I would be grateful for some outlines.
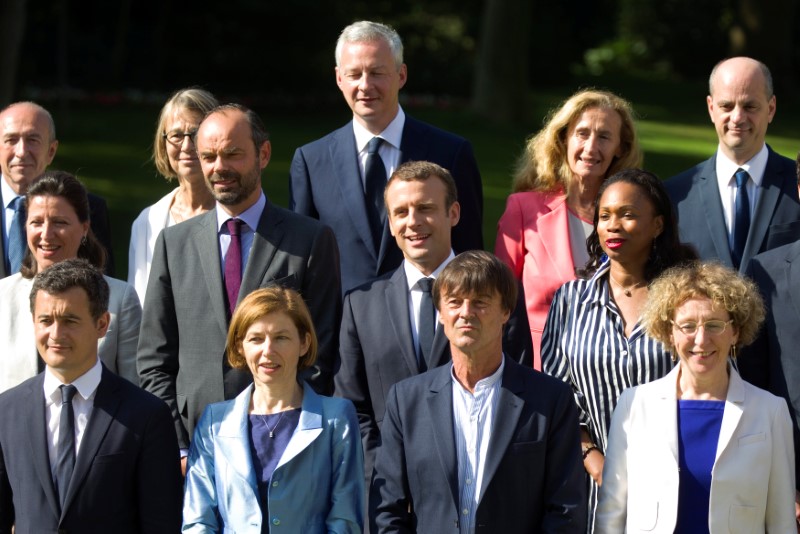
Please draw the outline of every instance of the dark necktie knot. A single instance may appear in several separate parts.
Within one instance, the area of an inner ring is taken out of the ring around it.
[[[749,179],[749,175],[747,171],[743,169],[739,168],[735,174],[735,179],[737,184],[737,188],[741,188],[746,186],[747,182]]]
[[[377,153],[380,147],[384,140],[379,137],[374,137],[367,143],[367,153],[371,155]]]
[[[430,294],[432,290],[434,279],[425,277],[420,279],[417,283],[418,288],[423,292]]]
[[[62,405],[71,403],[73,398],[77,391],[77,388],[73,385],[60,385],[59,388],[61,393],[62,401]]]
[[[17,196],[9,203],[9,207],[16,212],[21,208],[22,204],[23,197],[21,196]]]

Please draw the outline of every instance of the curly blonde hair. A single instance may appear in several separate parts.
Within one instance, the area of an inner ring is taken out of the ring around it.
[[[669,269],[650,286],[648,300],[643,313],[642,322],[647,334],[674,350],[672,343],[672,322],[677,308],[687,301],[694,298],[709,298],[715,308],[726,310],[739,334],[737,346],[744,346],[753,342],[765,317],[765,307],[757,286],[751,281],[729,268],[714,262],[692,262],[692,263]]]
[[[610,92],[588,89],[575,93],[558,108],[549,113],[544,128],[538,133],[527,140],[525,148],[517,163],[513,184],[513,192],[533,191],[546,192],[563,190],[567,191],[573,176],[567,157],[567,136],[570,128],[585,110],[596,108],[616,111],[621,118],[620,147],[622,156],[613,160],[605,176],[610,176],[622,169],[640,167],[642,162],[642,156],[635,130],[633,109],[629,102]]]

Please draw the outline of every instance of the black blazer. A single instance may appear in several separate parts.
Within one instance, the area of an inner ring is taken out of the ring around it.
[[[755,343],[741,349],[738,359],[738,367],[742,378],[755,385],[785,399],[790,409],[794,428],[796,482],[800,490],[800,240],[791,244],[760,254],[753,258],[747,267],[746,274],[756,282],[764,298],[767,310],[766,320]]]
[[[487,454],[476,520],[476,532],[512,534],[537,532],[584,533],[586,528],[586,487],[581,456],[577,412],[570,387],[560,381],[507,359]],[[371,532],[408,532],[439,533],[458,532],[459,500],[457,457],[453,425],[453,407],[451,365],[446,365],[396,384],[390,391],[384,421],[381,428],[383,443],[378,452],[370,496]]]
[[[717,260],[729,267],[733,267],[717,180],[716,155],[694,167],[668,180],[665,185],[679,216],[680,239],[695,246],[702,260]],[[739,270],[743,273],[749,260],[757,254],[792,242],[800,236],[800,201],[798,197],[795,162],[776,153],[768,146],[768,159],[758,198],[751,221],[748,237]]]
[[[386,401],[391,386],[404,379],[419,374],[416,352],[413,340],[408,299],[408,285],[404,270],[401,266],[393,272],[348,293],[345,297],[339,340],[340,365],[335,374],[335,395],[349,399],[354,403],[358,415],[365,456],[365,471],[368,481],[373,471],[375,452],[380,443],[379,427],[384,418]],[[532,367],[532,344],[521,286],[517,307],[506,325],[503,342],[504,352],[516,362]],[[449,344],[441,324],[437,324],[433,349],[426,364],[428,370],[450,362]]]
[[[393,270],[399,266],[403,257],[386,223],[380,249],[375,250],[367,217],[364,193],[351,121],[344,126],[320,139],[296,149],[290,169],[290,210],[318,219],[332,228],[337,238],[341,257],[342,289],[343,293]],[[481,178],[470,143],[463,138],[414,119],[407,115],[402,136],[400,162],[425,160],[437,163],[451,172],[456,183],[461,211],[460,222],[452,229],[452,245],[456,253],[474,249],[483,249],[482,227],[483,197]]]
[[[90,212],[90,226],[95,236],[103,246],[107,253],[107,259],[105,269],[105,273],[110,276],[114,277],[114,263],[111,239],[110,223],[107,205],[104,199],[96,195],[89,193],[88,197]],[[3,261],[0,261],[0,279],[9,275],[6,269],[5,246],[5,232],[0,232],[0,251],[3,255]],[[2,194],[0,191],[0,207],[5,205],[2,199]]]
[[[83,436],[66,499],[65,508],[61,512],[53,481],[48,453],[42,373],[0,395],[0,533],[10,533],[14,522],[18,533],[72,532],[89,533],[172,533],[180,531],[181,522],[182,482],[178,460],[179,454],[169,410],[164,403],[103,367],[102,377],[95,396],[93,409]]]

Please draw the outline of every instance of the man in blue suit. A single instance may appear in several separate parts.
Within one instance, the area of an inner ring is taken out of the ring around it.
[[[665,185],[678,212],[681,239],[695,246],[703,260],[715,259],[742,272],[750,259],[757,254],[794,241],[800,233],[800,208],[793,161],[777,154],[765,142],[765,135],[777,109],[770,70],[762,63],[747,57],[736,57],[719,62],[712,71],[709,81],[708,111],[720,141],[717,153],[709,159],[667,181]]]
[[[36,276],[30,296],[37,348],[46,365],[45,371],[0,395],[0,533],[10,533],[14,524],[17,533],[72,532],[91,533],[175,533],[181,528],[182,482],[178,465],[178,446],[169,409],[163,402],[108,370],[97,357],[97,340],[105,335],[109,324],[109,288],[101,273],[84,260],[74,259],[57,263]]]
[[[407,81],[407,68],[403,61],[403,45],[396,31],[382,24],[362,20],[346,27],[341,34],[336,46],[336,81],[353,113],[353,121],[318,140],[297,149],[290,168],[290,207],[293,211],[316,218],[332,228],[339,244],[343,293],[398,267],[404,258],[389,232],[382,196],[386,180],[403,161],[424,161],[435,162],[450,171],[456,181],[462,218],[451,234],[455,252],[483,248],[482,231],[483,200],[481,179],[470,143],[462,138],[416,120],[405,114],[399,103],[399,91]]]
[[[561,381],[518,364],[502,352],[503,326],[517,303],[517,282],[507,265],[486,251],[468,251],[454,258],[437,277],[433,287],[433,298],[450,347],[452,363],[396,383],[389,391],[370,495],[370,532],[403,532],[580,533],[586,530],[586,498],[577,413],[571,390]]]

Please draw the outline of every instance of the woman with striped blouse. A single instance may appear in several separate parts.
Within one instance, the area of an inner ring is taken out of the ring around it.
[[[696,255],[691,248],[679,242],[676,218],[669,198],[657,176],[639,169],[629,169],[617,173],[604,182],[599,191],[593,231],[586,243],[590,258],[579,280],[567,282],[557,292],[551,305],[542,338],[542,370],[572,385],[580,416],[583,459],[590,487],[588,529],[592,533],[598,486],[602,485],[603,456],[611,416],[622,390],[666,376],[673,366],[670,355],[662,344],[646,335],[639,321],[648,293],[648,284],[668,268],[681,262],[696,259]]]

